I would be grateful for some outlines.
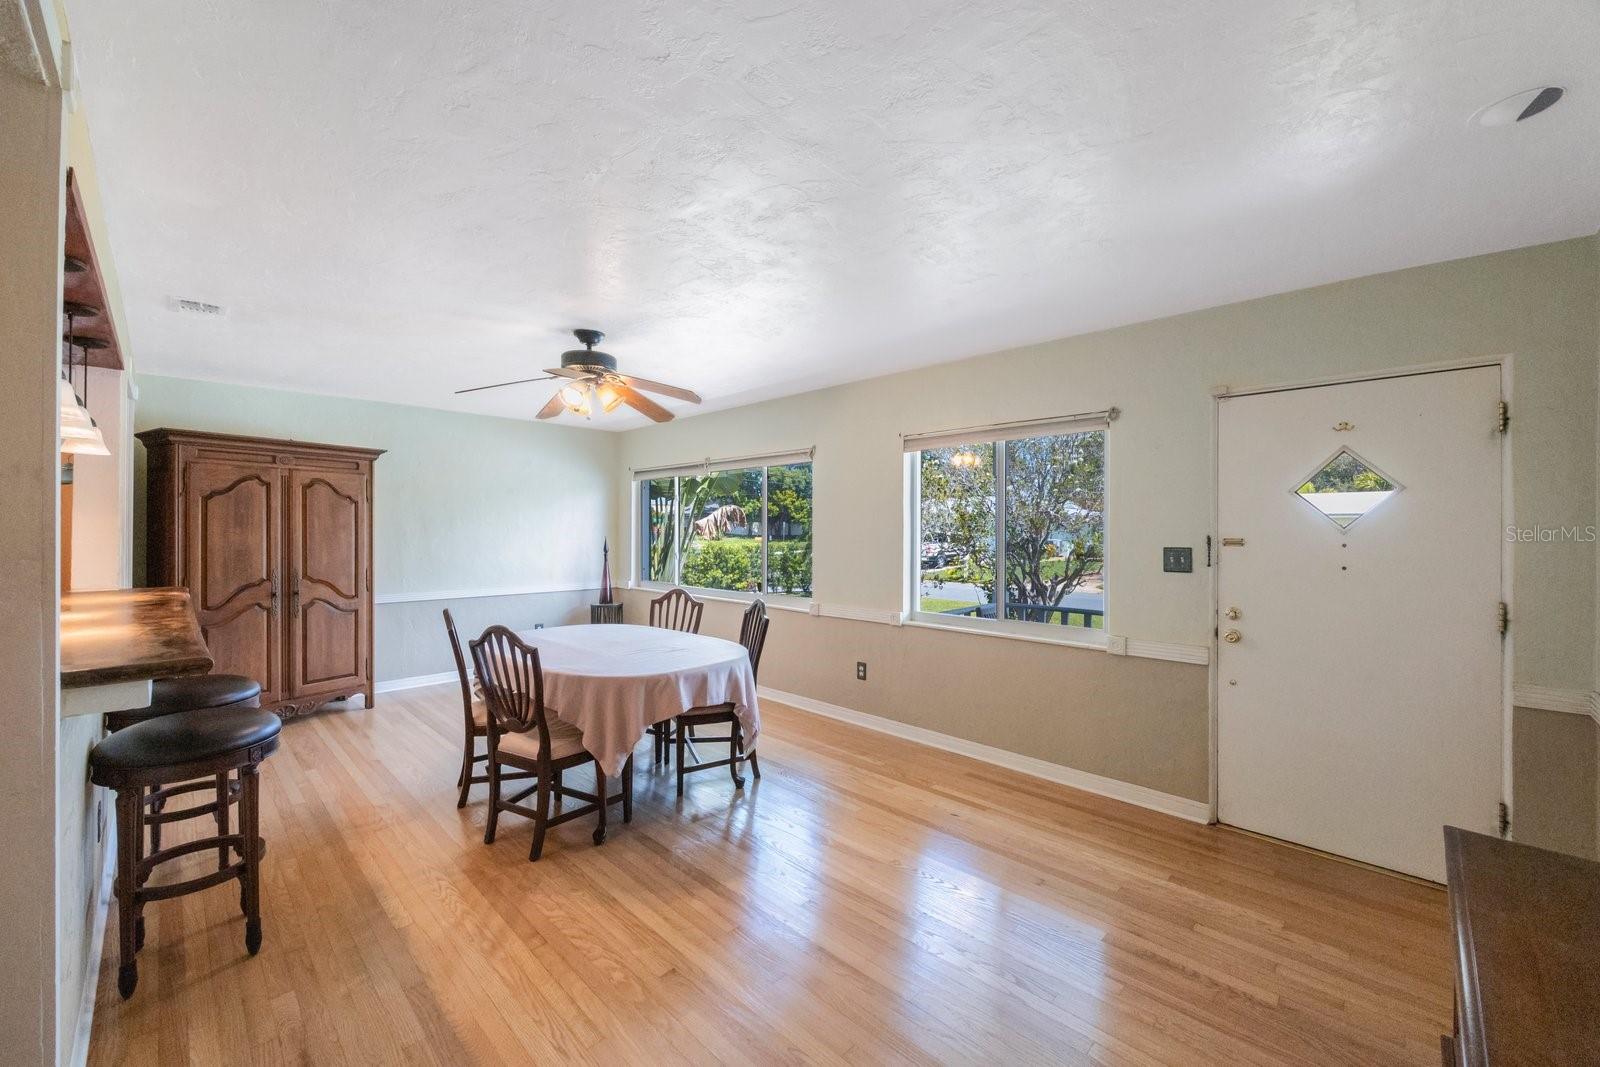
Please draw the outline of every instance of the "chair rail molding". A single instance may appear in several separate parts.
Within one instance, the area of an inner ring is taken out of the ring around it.
[[[1512,702],[1514,706],[1542,710],[1591,716],[1600,725],[1600,692],[1518,684],[1513,687]]]
[[[377,593],[374,597],[374,604],[388,604],[550,594],[563,594],[596,591],[600,588],[596,582],[566,582],[532,585],[488,587],[415,592],[389,593]]]

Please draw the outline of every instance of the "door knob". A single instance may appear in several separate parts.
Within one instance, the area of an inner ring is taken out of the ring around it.
[[[1238,620],[1241,616],[1241,612],[1239,608],[1235,607],[1229,607],[1224,614],[1230,620]]]
[[[1223,635],[1223,640],[1230,644],[1237,643],[1241,640],[1242,635],[1237,629],[1229,629]]]

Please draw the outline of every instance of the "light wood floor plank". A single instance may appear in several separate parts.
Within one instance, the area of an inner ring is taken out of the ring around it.
[[[282,746],[263,768],[264,949],[249,959],[233,887],[150,906],[139,990],[126,1004],[115,995],[116,936],[108,930],[90,1063],[451,1064],[550,1061],[577,1063],[917,1063],[997,1061],[1086,1064],[1433,1064],[1450,1009],[1449,949],[1443,891],[1221,828],[1202,827],[773,704],[764,705],[763,780],[737,793],[724,772],[694,776],[679,803],[671,773],[650,769],[648,744],[639,749],[634,823],[614,812],[608,843],[593,848],[589,819],[552,829],[540,863],[526,863],[530,824],[504,815],[496,845],[483,846],[483,787],[464,811],[454,807],[460,723],[459,689],[445,685],[384,696],[376,709],[334,710],[286,725]],[[206,857],[192,856],[165,880],[200,872]]]

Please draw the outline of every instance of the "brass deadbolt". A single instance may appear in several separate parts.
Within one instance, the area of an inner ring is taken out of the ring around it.
[[[1238,643],[1241,639],[1242,635],[1237,629],[1229,629],[1223,635],[1223,640],[1231,644]]]

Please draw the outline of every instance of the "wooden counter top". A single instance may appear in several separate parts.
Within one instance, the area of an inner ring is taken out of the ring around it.
[[[1457,954],[1456,1062],[1471,1065],[1600,1064],[1600,864],[1447,826],[1445,832],[1450,907]]]
[[[181,588],[150,588],[67,593],[62,597],[60,635],[61,683],[63,690],[211,671],[213,660],[201,634],[188,592]]]

